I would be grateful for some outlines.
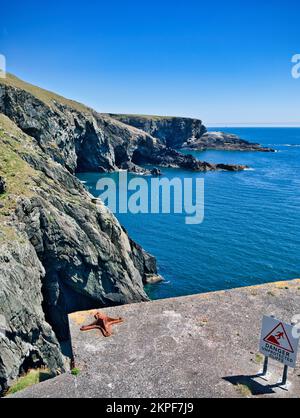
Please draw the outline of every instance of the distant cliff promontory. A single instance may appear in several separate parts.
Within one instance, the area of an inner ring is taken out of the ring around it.
[[[108,114],[113,118],[124,123],[142,130],[154,137],[158,139],[160,143],[170,148],[179,149],[187,149],[203,151],[210,149],[225,150],[248,151],[253,151],[270,152],[274,150],[242,139],[235,135],[222,132],[208,132],[201,120],[191,118],[136,115]]]
[[[157,275],[156,260],[132,240],[118,221],[101,202],[97,204],[74,174],[81,171],[108,172],[126,168],[134,172],[144,173],[143,163],[166,167],[178,167],[198,171],[222,170],[239,171],[246,167],[239,165],[215,164],[199,161],[192,156],[181,153],[175,149],[192,138],[199,141],[205,134],[205,128],[200,121],[177,118],[157,120],[150,130],[145,126],[134,127],[108,115],[100,114],[85,106],[24,82],[8,74],[0,83],[0,318],[4,325],[0,327],[0,393],[4,391],[19,374],[33,367],[47,367],[56,373],[67,368],[61,344],[69,338],[67,314],[74,311],[148,300],[143,285],[154,280]]]

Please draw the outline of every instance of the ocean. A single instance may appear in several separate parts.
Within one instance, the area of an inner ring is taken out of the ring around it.
[[[159,272],[164,278],[163,282],[147,286],[146,291],[152,299],[173,297],[291,279],[300,277],[300,128],[218,128],[209,130],[220,130],[234,133],[243,138],[276,149],[276,153],[225,151],[190,152],[197,158],[211,162],[246,164],[251,170],[240,172],[219,172],[195,173],[179,169],[162,169],[165,176],[170,179],[174,177],[204,178],[205,188],[205,215],[203,223],[196,225],[185,225],[184,214],[115,214],[132,238],[157,258]],[[93,195],[97,196],[96,183],[101,175],[94,173],[82,173],[77,175]],[[117,173],[112,173],[110,177],[117,179]]]

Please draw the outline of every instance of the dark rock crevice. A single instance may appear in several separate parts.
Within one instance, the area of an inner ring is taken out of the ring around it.
[[[97,133],[92,123],[86,122],[85,128],[83,133],[77,138],[75,143],[76,155],[77,158],[76,163],[76,172],[85,172],[89,171],[93,172],[106,171],[110,171],[114,170],[115,165],[113,163],[113,158],[111,163],[109,157],[109,155],[111,152],[109,144],[107,140],[103,137],[103,141],[99,141],[99,133]]]
[[[6,192],[7,185],[6,184],[6,180],[2,177],[0,175],[0,194],[2,194]]]
[[[19,373],[17,374],[21,375],[26,373],[30,370],[36,368],[40,368],[45,367],[47,366],[43,359],[38,351],[33,349],[29,352],[21,365],[19,369]]]

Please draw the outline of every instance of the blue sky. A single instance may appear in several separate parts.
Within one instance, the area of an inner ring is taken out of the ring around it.
[[[283,124],[297,122],[300,126],[300,79],[296,80],[291,77],[292,56],[300,51],[300,0],[226,1],[134,1],[32,1],[21,2],[4,2],[1,8],[0,52],[7,57],[7,70],[28,81],[85,103],[103,112],[138,113],[199,117],[209,125],[223,125],[261,123],[272,123]]]

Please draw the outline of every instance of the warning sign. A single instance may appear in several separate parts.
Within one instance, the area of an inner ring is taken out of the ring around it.
[[[295,368],[296,366],[297,352],[299,341],[299,335],[296,339],[293,335],[293,326],[282,322],[272,317],[264,316],[263,320],[261,337],[260,344],[260,352],[265,355],[286,365]]]

